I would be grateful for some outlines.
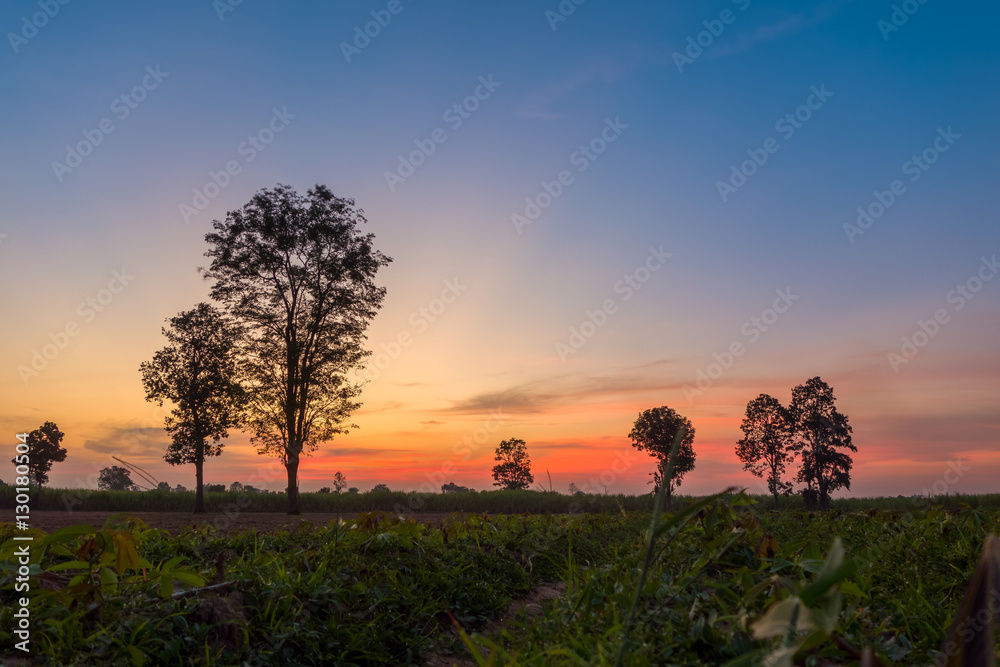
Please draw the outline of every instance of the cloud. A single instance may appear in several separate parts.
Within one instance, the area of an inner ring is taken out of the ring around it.
[[[429,420],[427,421],[423,421],[419,422],[420,424],[429,425],[438,425],[446,423],[444,422],[433,420]]]
[[[133,428],[123,427],[105,427],[102,433],[97,438],[89,439],[84,442],[84,448],[97,453],[115,455],[126,460],[129,456],[141,458],[160,457],[171,441],[162,428],[148,427]]]

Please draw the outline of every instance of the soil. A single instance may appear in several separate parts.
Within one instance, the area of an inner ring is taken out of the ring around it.
[[[255,528],[262,532],[269,532],[294,528],[303,523],[310,523],[317,526],[324,526],[338,519],[353,519],[358,517],[358,513],[305,513],[295,516],[274,512],[244,512],[229,517],[216,513],[197,515],[187,512],[128,512],[125,516],[139,518],[151,527],[168,530],[173,536],[192,526],[216,523],[221,532],[235,532]],[[109,517],[122,513],[89,511],[81,512],[56,511],[32,511],[28,525],[49,532],[69,525],[86,524],[101,528]],[[416,513],[406,515],[419,523],[439,524],[450,515],[446,513]]]

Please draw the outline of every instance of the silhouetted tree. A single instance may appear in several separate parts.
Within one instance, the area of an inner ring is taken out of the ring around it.
[[[501,442],[495,453],[495,460],[500,462],[492,468],[492,474],[495,481],[493,486],[498,486],[506,490],[516,490],[528,488],[534,481],[530,468],[530,461],[524,439],[511,438]]]
[[[27,466],[30,483],[37,487],[39,498],[43,484],[48,482],[48,475],[53,463],[65,461],[67,454],[67,450],[61,446],[64,435],[54,422],[46,421],[42,426],[28,433],[25,443],[28,447],[26,463],[23,454],[16,455],[12,462],[16,464],[22,464]]]
[[[133,482],[129,470],[123,467],[115,465],[103,468],[99,471],[98,488],[102,490],[121,491],[135,491],[139,489]]]
[[[680,486],[685,475],[695,468],[695,454],[693,447],[695,431],[689,419],[685,418],[669,407],[662,406],[641,412],[628,436],[637,450],[648,452],[657,459],[657,469],[652,473],[653,495],[658,494],[661,484],[666,483],[666,503],[669,508],[673,490]],[[670,480],[663,480],[674,439],[682,427],[687,429],[681,442]]]
[[[320,487],[322,488],[318,489],[317,493],[324,494],[330,494],[331,492],[331,488],[329,487]]]
[[[385,483],[381,483],[376,485],[372,488],[370,492],[375,493],[390,492],[389,488]]]
[[[168,482],[159,482],[156,488],[157,491],[161,491],[168,492],[172,490]]]
[[[205,487],[205,493],[218,493],[223,492],[227,489],[224,484],[207,484]]]
[[[470,491],[469,487],[462,486],[452,482],[448,482],[450,483],[443,484],[441,488],[442,493],[469,493]]]
[[[348,494],[357,494],[360,492],[359,491],[358,487],[350,487],[348,490]]]
[[[147,400],[161,406],[166,399],[175,405],[165,420],[165,429],[172,439],[163,458],[171,465],[194,464],[196,475],[195,513],[205,513],[203,490],[204,465],[206,457],[220,455],[229,429],[239,425],[239,404],[242,400],[242,391],[237,381],[236,351],[240,339],[238,331],[219,310],[206,303],[199,303],[195,308],[168,319],[169,327],[161,329],[169,344],[154,354],[153,359],[139,365]]]
[[[334,492],[338,494],[346,487],[348,483],[346,477],[339,471],[334,474],[332,483],[333,485]]]
[[[245,488],[243,484],[239,481],[235,481],[229,486],[228,491],[231,493],[239,493],[244,492]]]
[[[851,456],[842,450],[857,452],[857,447],[853,444],[851,435],[853,428],[849,425],[847,416],[836,410],[833,389],[817,376],[793,389],[790,410],[794,427],[795,441],[790,448],[801,453],[801,465],[796,480],[806,484],[803,494],[807,499],[816,498],[823,509],[829,508],[830,493],[840,488],[850,489],[850,473],[853,463]]]
[[[747,404],[746,413],[741,426],[744,436],[736,445],[736,454],[744,464],[744,469],[759,477],[767,476],[768,489],[772,493],[776,509],[779,495],[791,493],[792,483],[781,480],[787,464],[793,462],[794,456],[790,449],[793,432],[793,423],[789,411],[776,399],[766,394],[761,394]]]
[[[182,485],[178,483],[174,489],[175,492],[187,492],[187,488]],[[209,487],[206,487],[207,491]]]
[[[321,184],[302,197],[288,186],[279,185],[273,190],[261,190],[241,209],[230,212],[224,222],[214,221],[214,233],[206,235],[211,266],[202,275],[215,281],[210,296],[224,304],[249,332],[244,361],[249,396],[247,422],[259,451],[278,457],[287,470],[288,514],[299,514],[297,477],[301,458],[346,430],[344,423],[361,403],[355,401],[362,387],[348,381],[347,373],[361,368],[370,352],[362,348],[366,328],[384,301],[385,289],[375,286],[375,275],[392,260],[373,248],[374,235],[359,233],[359,226],[367,221],[351,199],[339,198]]]

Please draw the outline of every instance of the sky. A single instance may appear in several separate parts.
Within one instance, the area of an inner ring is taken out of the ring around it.
[[[678,3],[578,0],[488,3],[397,0],[347,3],[207,0],[161,3],[13,0],[0,6],[0,184],[0,276],[5,319],[0,357],[0,440],[14,447],[15,434],[54,420],[64,432],[68,458],[50,474],[53,487],[96,487],[97,471],[119,457],[172,484],[194,485],[194,468],[164,463],[163,409],[145,401],[138,369],[161,346],[164,320],[208,298],[204,234],[263,188],[327,186],[363,209],[377,248],[394,259],[378,276],[388,295],[368,331],[369,363],[355,378],[367,382],[350,432],[326,444],[300,467],[300,489],[315,491],[341,470],[352,487],[432,490],[447,482],[490,489],[494,448],[506,437],[525,439],[537,483],[565,493],[569,486],[619,493],[646,493],[654,460],[633,450],[627,436],[641,410],[668,405],[693,422],[697,460],[679,492],[709,494],[731,484],[762,489],[733,454],[747,402],[764,392],[788,403],[792,388],[817,375],[831,385],[854,430],[853,496],[1000,491],[1000,283],[997,173],[1000,45],[994,34],[1000,11],[995,3],[722,0]],[[284,488],[274,460],[256,453],[245,434],[233,432],[222,455],[206,463],[206,482]]]

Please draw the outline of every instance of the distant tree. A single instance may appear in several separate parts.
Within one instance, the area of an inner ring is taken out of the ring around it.
[[[381,483],[376,485],[371,489],[371,493],[391,492],[389,488],[385,483]]]
[[[329,487],[320,487],[322,488],[318,489],[318,493],[323,494],[330,494],[331,492],[331,488]]]
[[[657,459],[657,468],[652,474],[653,493],[658,494],[661,484],[666,483],[666,503],[669,508],[673,491],[681,485],[684,476],[695,468],[695,453],[693,447],[695,430],[690,421],[669,407],[663,406],[642,411],[628,436],[639,451],[645,451]],[[673,442],[682,427],[687,429],[681,442],[670,479],[664,480]]]
[[[339,494],[347,485],[347,478],[339,471],[334,474],[333,480],[333,486],[335,493]]]
[[[205,493],[220,493],[226,491],[226,486],[223,484],[206,484],[205,487]]]
[[[458,485],[452,482],[450,482],[445,484],[441,486],[442,493],[469,493],[470,489],[467,487]]]
[[[298,474],[301,458],[348,429],[345,422],[357,407],[362,384],[351,382],[350,373],[360,369],[370,352],[364,349],[365,331],[384,301],[385,288],[375,285],[376,273],[392,260],[373,248],[374,235],[359,232],[366,219],[351,199],[336,197],[326,186],[318,185],[303,196],[280,184],[273,190],[260,190],[245,207],[230,212],[224,222],[214,221],[214,232],[205,236],[211,265],[202,275],[214,281],[210,297],[223,303],[248,332],[248,343],[242,348],[248,393],[247,423],[259,452],[277,457],[287,469],[288,514],[299,514]]]
[[[36,485],[39,495],[43,485],[48,482],[48,475],[53,463],[65,461],[67,454],[67,450],[60,446],[65,434],[60,431],[54,422],[47,421],[40,427],[32,431],[27,435],[26,442],[28,449],[26,463],[23,454],[17,454],[11,463],[27,465],[30,484]]]
[[[113,465],[115,466],[105,467],[99,471],[98,488],[102,490],[121,491],[135,491],[139,488],[133,483],[129,470],[121,466]]]
[[[205,458],[220,455],[229,430],[239,424],[240,415],[239,406],[244,393],[237,381],[236,351],[239,347],[240,336],[235,326],[217,309],[206,303],[199,303],[195,308],[168,319],[169,327],[161,329],[169,344],[154,354],[153,359],[139,365],[147,400],[161,406],[166,399],[175,406],[165,420],[165,429],[172,439],[163,458],[171,465],[194,464],[196,476],[194,513],[204,513],[203,479]]]
[[[575,483],[569,483],[569,495],[583,495],[583,491],[580,490]]]
[[[9,485],[1,479],[0,480],[0,487],[4,487]]]
[[[231,493],[239,493],[244,491],[245,489],[243,484],[235,480],[229,487],[228,491]]]
[[[499,462],[492,470],[494,485],[507,490],[527,489],[535,480],[530,470],[531,461],[528,455],[525,441],[517,438],[511,438],[501,442],[495,453],[495,460]]]
[[[801,453],[801,465],[796,480],[807,485],[803,492],[808,502],[816,498],[823,509],[828,509],[831,493],[840,488],[850,489],[850,473],[854,461],[844,450],[857,452],[857,447],[853,444],[851,434],[853,430],[846,415],[836,410],[833,389],[817,376],[793,389],[790,410],[795,438],[791,448]]]
[[[250,493],[259,493],[262,491],[261,490],[251,485],[248,484],[243,486],[243,492]]]
[[[348,490],[348,494],[357,494],[360,492],[359,491],[358,487],[350,487]]]
[[[159,482],[156,488],[157,491],[163,491],[168,492],[172,490],[168,482]]]
[[[175,488],[174,487],[174,491],[179,493],[182,492],[187,492],[187,488],[180,484],[177,484]],[[208,487],[206,487],[207,491]]]
[[[737,443],[735,452],[744,465],[744,469],[759,477],[767,476],[768,489],[773,496],[775,508],[778,508],[778,496],[791,493],[792,483],[781,480],[787,465],[795,459],[792,450],[793,422],[790,412],[776,399],[764,393],[747,403],[746,412],[741,426],[744,436]]]

